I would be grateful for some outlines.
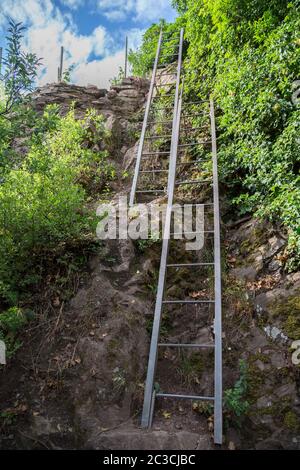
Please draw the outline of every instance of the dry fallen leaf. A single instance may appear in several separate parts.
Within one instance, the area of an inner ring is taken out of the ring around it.
[[[169,419],[171,417],[171,413],[166,411],[163,411],[162,414],[165,419]]]

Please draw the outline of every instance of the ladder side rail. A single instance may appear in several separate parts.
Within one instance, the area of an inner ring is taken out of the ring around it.
[[[222,310],[221,277],[221,258],[220,235],[220,219],[219,196],[218,168],[217,155],[217,146],[215,121],[214,104],[212,97],[210,100],[210,115],[211,125],[212,147],[213,169],[213,190],[214,212],[214,253],[215,275],[215,315],[214,322],[215,344],[215,362],[214,385],[214,395],[215,399],[214,406],[214,440],[216,444],[222,444],[222,364]]]
[[[142,154],[144,145],[145,136],[147,125],[151,104],[155,82],[161,46],[162,40],[163,30],[161,29],[159,37],[158,43],[155,60],[153,68],[152,76],[147,101],[146,107],[140,139],[138,149],[135,170],[134,176],[131,189],[130,196],[129,205],[132,206],[134,205],[136,189],[141,161]]]
[[[145,387],[143,411],[141,425],[143,427],[150,427],[152,419],[152,415],[154,408],[155,393],[154,393],[154,382],[156,369],[158,345],[160,328],[162,311],[167,262],[169,247],[169,243],[171,227],[171,221],[175,183],[177,155],[177,150],[179,138],[180,119],[182,96],[182,90],[177,109],[177,113],[175,125],[173,131],[173,139],[172,153],[170,161],[169,174],[169,189],[164,231],[158,285],[151,341],[148,364],[146,383]],[[179,89],[176,91],[179,93]]]
[[[176,85],[175,94],[174,105],[173,120],[172,125],[172,129],[176,128],[178,106],[179,104],[179,90],[181,77],[182,61],[183,39],[184,34],[184,30],[185,29],[181,28],[180,33],[180,41],[179,45],[178,62],[177,70]],[[167,194],[169,194],[170,188],[170,176],[171,172],[169,172],[167,192]],[[172,148],[174,139],[172,137],[171,143],[170,154],[170,159],[172,155]],[[177,144],[178,146],[178,141]],[[177,159],[177,154],[176,157]]]

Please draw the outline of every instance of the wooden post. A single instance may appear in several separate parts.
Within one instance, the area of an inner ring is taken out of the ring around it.
[[[124,73],[126,79],[127,77],[127,72],[128,56],[128,36],[126,36],[125,45],[125,66]]]

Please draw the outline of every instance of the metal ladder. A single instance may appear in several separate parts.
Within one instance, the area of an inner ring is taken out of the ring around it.
[[[222,445],[222,338],[221,283],[220,226],[217,155],[214,104],[212,100],[207,101],[209,124],[191,127],[190,119],[194,119],[200,116],[200,121],[205,113],[199,112],[199,106],[202,102],[183,102],[184,86],[182,82],[180,92],[181,60],[180,53],[178,64],[172,131],[167,191],[168,197],[165,221],[155,309],[144,399],[142,418],[142,427],[151,427],[156,399],[184,399],[196,401],[202,400],[214,403],[214,442]],[[175,193],[178,188],[189,185],[196,186],[209,184],[211,182],[213,199],[211,203],[193,203],[188,205],[201,205],[213,208],[213,230],[203,230],[203,236],[213,235],[214,255],[213,263],[168,263],[171,235],[176,239],[176,233],[171,234],[172,216],[174,208]],[[164,393],[157,390],[155,382],[158,354],[158,350],[162,348],[174,348],[194,350],[214,349],[214,392],[211,396],[189,395],[178,393]],[[185,305],[199,307],[203,305],[214,307],[214,342],[209,344],[178,342],[173,343],[159,342],[162,316],[163,311],[168,305],[177,307]],[[183,267],[204,269],[210,265],[214,267],[214,299],[198,300],[191,299],[171,300],[165,299],[167,270],[171,268],[179,269]],[[188,154],[189,158],[194,155],[194,150],[201,146],[206,148],[207,144],[211,146],[212,179],[186,179],[176,180],[176,173],[192,168],[197,167],[208,160],[198,158],[186,161],[181,156]],[[194,131],[200,131],[204,128],[210,128],[211,139],[197,140],[194,136]],[[133,204],[136,190],[136,184],[139,173],[140,162],[137,161],[135,176],[131,193],[131,205]],[[182,54],[183,31],[181,31],[179,48]],[[141,138],[139,150],[142,156],[143,146]],[[190,137],[193,142],[187,142],[185,137]],[[181,135],[184,139],[184,143],[180,143]],[[146,110],[144,124],[147,122]]]
[[[142,168],[143,163],[155,158],[169,159],[171,153],[172,139],[172,134],[167,135],[151,134],[151,129],[155,124],[170,125],[174,129],[176,114],[176,107],[178,104],[178,97],[179,91],[183,41],[183,30],[180,31],[178,39],[178,45],[170,49],[164,49],[164,34],[162,28],[159,35],[155,59],[152,72],[152,76],[146,106],[139,144],[137,154],[134,175],[130,195],[129,205],[132,206],[135,202],[138,195],[155,195],[159,194],[163,195],[167,192],[167,188],[163,187],[147,189],[138,187],[138,183],[142,176],[152,174],[157,182],[158,174],[168,174],[168,169],[162,169],[160,168],[151,170]],[[160,107],[160,100],[175,98],[173,102],[168,109],[169,114],[173,116],[173,120],[161,121],[155,121],[155,117],[156,113],[166,109],[166,105],[162,103],[163,107]],[[163,139],[170,142],[169,148],[159,151],[151,148],[152,144],[159,139]],[[168,80],[164,83],[158,84],[158,80],[165,76],[176,77],[176,81],[174,84]],[[175,83],[175,94],[164,94],[163,91],[166,87],[171,88]],[[160,73],[159,70],[169,67],[169,71]],[[170,67],[177,66],[177,71],[171,72]],[[172,63],[165,63],[166,60],[172,60]],[[148,148],[145,150],[146,144]]]

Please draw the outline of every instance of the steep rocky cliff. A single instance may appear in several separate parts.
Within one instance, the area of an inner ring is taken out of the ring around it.
[[[129,240],[104,242],[79,276],[75,295],[67,305],[58,303],[55,317],[51,319],[51,329],[39,324],[27,330],[23,347],[1,376],[1,399],[4,411],[16,409],[15,420],[3,429],[1,447],[21,448],[182,449],[213,449],[211,410],[194,404],[158,407],[152,431],[141,431],[139,424],[160,254],[160,243],[154,243],[144,247]],[[286,237],[277,227],[263,221],[249,218],[245,221],[229,220],[222,225],[223,254],[224,342],[224,393],[233,388],[239,377],[239,360],[243,359],[247,366],[247,391],[243,399],[249,405],[244,415],[234,414],[230,408],[225,408],[225,448],[288,449],[300,448],[300,429],[299,366],[292,363],[291,342],[300,338],[300,272],[286,273],[284,268]],[[129,190],[145,100],[149,85],[148,81],[130,77],[108,91],[63,84],[52,84],[37,90],[32,96],[32,106],[41,112],[47,104],[59,103],[64,114],[72,102],[79,117],[90,106],[103,114],[112,133],[109,151],[120,172],[129,171],[128,177],[118,179],[112,199]],[[200,380],[204,387],[211,382],[212,369],[208,359],[186,366],[191,382]],[[177,276],[173,290],[187,289],[187,279]],[[196,328],[197,337],[209,337],[211,331],[199,323]],[[177,325],[166,325],[175,336],[182,321],[177,317]],[[196,327],[184,322],[187,336]],[[226,197],[222,194],[222,206],[226,215]]]

